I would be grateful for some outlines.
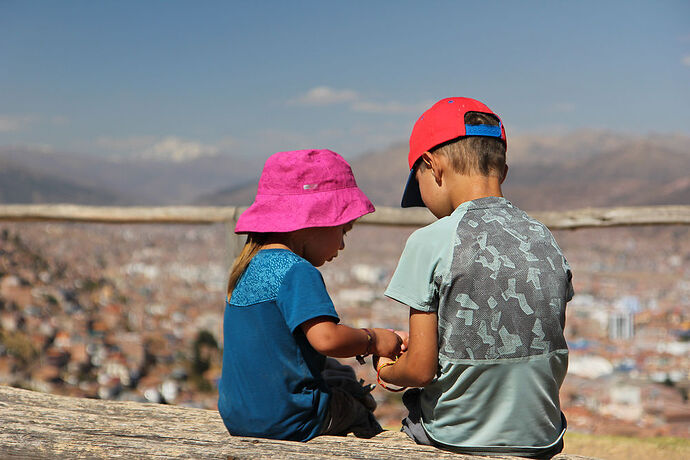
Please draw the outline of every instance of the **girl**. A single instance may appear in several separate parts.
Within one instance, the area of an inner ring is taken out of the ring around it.
[[[259,182],[255,202],[239,217],[235,233],[247,233],[247,242],[230,271],[224,319],[224,350],[222,376],[219,385],[219,411],[231,435],[305,441],[321,434],[346,434],[351,431],[360,436],[371,437],[381,431],[365,398],[344,389],[353,385],[329,386],[321,373],[326,365],[326,356],[343,357],[372,354],[394,358],[401,353],[402,339],[393,332],[383,329],[357,329],[338,324],[339,319],[317,267],[335,258],[344,247],[344,236],[357,218],[374,211],[373,205],[357,186],[350,167],[344,159],[331,150],[302,150],[276,153],[266,161]]]

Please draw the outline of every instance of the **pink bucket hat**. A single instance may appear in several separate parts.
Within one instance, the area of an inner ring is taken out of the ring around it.
[[[257,194],[253,204],[240,216],[235,228],[235,233],[262,232],[288,232],[311,227],[331,227],[347,223],[375,210],[371,202],[358,187],[349,164],[338,154],[329,149],[280,152],[269,157],[264,166],[258,185]]]

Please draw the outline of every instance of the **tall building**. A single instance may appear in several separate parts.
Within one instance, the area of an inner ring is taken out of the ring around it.
[[[625,340],[631,340],[634,336],[634,313],[627,309],[613,311],[609,315],[608,325],[609,335],[609,339],[614,340],[620,339]]]

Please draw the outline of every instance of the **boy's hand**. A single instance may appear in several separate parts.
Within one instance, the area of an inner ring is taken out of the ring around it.
[[[374,332],[376,336],[375,348],[373,354],[382,357],[395,358],[400,355],[404,341],[402,337],[394,332],[386,329],[375,328]]]
[[[393,360],[389,358],[385,357],[375,357],[377,358],[375,362],[373,362],[374,366],[374,370],[376,370],[378,371],[379,366],[389,362],[392,362]]]

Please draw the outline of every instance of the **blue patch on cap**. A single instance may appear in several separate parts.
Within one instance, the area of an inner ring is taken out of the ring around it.
[[[497,126],[487,125],[483,124],[479,125],[473,125],[465,124],[465,136],[481,136],[496,137],[501,138],[502,134],[501,125]]]

